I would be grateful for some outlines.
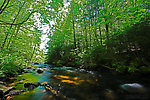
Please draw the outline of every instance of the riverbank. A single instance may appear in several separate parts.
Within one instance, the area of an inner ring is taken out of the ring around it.
[[[28,66],[22,70],[22,72],[18,75],[10,77],[0,77],[0,100],[2,99],[3,100],[11,99],[14,95],[18,95],[22,93],[22,92],[26,92],[32,90],[37,87],[40,86],[44,86],[44,84],[38,82],[38,80],[39,80],[37,76],[36,78],[34,74],[40,74],[47,70],[48,70],[48,65],[44,64],[33,64],[29,66]]]

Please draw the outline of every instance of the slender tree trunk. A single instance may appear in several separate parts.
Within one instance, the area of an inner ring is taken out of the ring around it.
[[[89,45],[91,48],[91,26],[89,26],[89,36],[90,40]]]
[[[15,31],[18,32],[16,30],[17,26],[15,26],[14,30],[13,28],[13,34],[12,32],[11,36],[9,41],[8,39],[7,50],[12,39],[15,32]]]
[[[9,32],[7,32],[6,36],[3,43],[1,48],[3,49],[8,38]],[[12,24],[9,29],[11,30],[12,26]]]
[[[17,34],[13,35],[15,34],[12,34],[7,46],[7,50],[8,49],[10,44],[13,44],[13,42],[12,38],[15,37],[16,38],[20,28],[20,25],[18,25],[17,29],[15,33]],[[12,41],[12,42],[11,43],[11,41]]]
[[[74,46],[76,49],[76,35],[75,30],[74,19],[73,20],[73,30],[74,42]]]
[[[81,48],[82,46],[82,51],[84,51],[85,44],[84,43],[84,36],[83,38],[84,34],[82,33],[84,33],[81,29],[81,34],[82,38],[81,36],[82,41],[82,45]]]
[[[105,24],[106,32],[106,37],[108,41],[109,39],[109,33],[107,32],[109,32],[108,28],[108,24]]]
[[[99,28],[100,36],[100,42],[102,46],[102,37],[101,30],[101,26],[99,24]]]
[[[85,19],[84,18],[85,26],[85,39],[86,49],[88,49],[88,44],[87,35],[87,31]]]
[[[16,20],[19,15],[21,10],[25,3],[24,1],[24,3],[20,8],[17,15],[16,16],[11,25],[9,29],[10,31],[12,28],[13,24]],[[3,49],[8,38],[9,34],[9,32],[7,32],[7,33],[2,46],[1,48]]]
[[[99,42],[97,34],[97,25],[95,25],[94,29],[94,33],[96,40],[97,43],[95,43],[99,45]]]
[[[33,51],[31,55],[30,61],[32,61],[32,59],[34,55],[36,48],[37,44],[36,46],[36,43],[33,49]]]

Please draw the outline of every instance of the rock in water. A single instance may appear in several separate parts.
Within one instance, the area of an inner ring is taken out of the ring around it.
[[[35,62],[34,65],[39,65],[39,63],[37,62]]]
[[[125,91],[127,91],[129,93],[146,93],[146,89],[144,88],[145,87],[137,83],[132,83],[130,84],[124,84],[120,86],[122,90],[123,89]]]
[[[12,90],[16,88],[13,87],[8,87],[4,85],[0,85],[0,98],[2,98]]]
[[[30,89],[28,90],[32,90],[37,87],[41,85],[39,82],[36,82],[32,83],[26,83],[25,82],[24,87]]]
[[[27,69],[30,69],[34,66],[27,66]]]
[[[38,69],[37,72],[39,73],[43,73],[43,70],[42,69]]]

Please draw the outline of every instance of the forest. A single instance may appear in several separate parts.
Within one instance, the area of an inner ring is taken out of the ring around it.
[[[150,42],[149,37],[150,39],[149,20],[149,2],[145,0],[85,0],[79,1],[72,0],[70,1],[65,1],[65,3],[56,1],[51,2],[52,7],[50,8],[54,9],[52,18],[54,19],[55,23],[52,28],[52,34],[49,36],[50,40],[47,45],[49,45],[48,50],[47,62],[59,66],[72,66],[94,70],[104,71],[109,70],[120,72],[145,72],[150,71],[150,57],[149,59],[150,53],[149,54],[150,49],[149,46]]]
[[[149,2],[146,0],[81,0],[83,1],[77,0],[46,0],[0,0],[0,30],[1,34],[0,39],[0,75],[7,75],[16,74],[23,68],[32,63],[37,62],[45,62],[53,65],[60,66],[72,66],[81,68],[85,68],[95,70],[111,70],[119,72],[150,72],[150,57],[150,50],[149,43],[150,45],[149,14]],[[44,50],[38,49],[40,48],[41,40],[40,38],[43,33],[40,29],[44,24],[48,25],[51,31],[46,33],[49,39],[47,47],[48,51],[45,55]],[[51,24],[52,21],[55,24]]]
[[[149,82],[150,74],[150,6],[150,2],[147,0],[0,0],[0,100],[150,100],[150,80]]]
[[[43,50],[40,50],[39,47],[41,40],[40,38],[42,33],[38,30],[36,23],[37,22],[34,16],[34,14],[38,12],[38,10],[42,9],[35,0],[0,0],[0,76],[7,76],[16,75],[24,68],[28,65],[34,62],[37,62],[42,60],[44,56],[44,54]]]

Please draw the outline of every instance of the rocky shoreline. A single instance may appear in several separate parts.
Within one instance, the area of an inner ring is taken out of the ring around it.
[[[10,98],[14,95],[18,95],[23,92],[30,91],[28,90],[33,90],[35,88],[39,86],[43,86],[44,84],[38,82],[30,83],[25,83],[24,86],[25,89],[21,89],[17,90],[15,87],[15,84],[14,86],[10,86],[7,82],[13,80],[13,81],[9,83],[13,83],[15,79],[14,79],[10,77],[11,78],[0,77],[0,100],[4,100]],[[34,64],[32,65],[31,65],[27,67],[24,69],[23,68],[22,74],[25,73],[35,73],[40,74],[49,69],[47,68],[46,64],[45,66],[39,66],[38,64]],[[36,67],[33,65],[37,65]]]

